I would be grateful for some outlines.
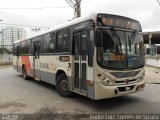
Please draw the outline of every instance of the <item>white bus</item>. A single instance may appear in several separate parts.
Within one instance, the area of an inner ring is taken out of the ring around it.
[[[58,92],[63,96],[71,96],[73,92],[87,97],[96,100],[125,95],[139,91],[143,91],[145,86],[144,77],[145,72],[144,69],[144,46],[142,34],[141,35],[142,30],[139,22],[135,20],[126,17],[115,15],[100,13],[94,13],[88,16],[81,17],[63,24],[54,27],[39,33],[24,40],[19,40],[14,43],[13,62],[13,68],[19,72],[21,72],[24,79],[28,79],[30,77],[34,78],[35,80],[42,81],[52,84],[56,86]]]

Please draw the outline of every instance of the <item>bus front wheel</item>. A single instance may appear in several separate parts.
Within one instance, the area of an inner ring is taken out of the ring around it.
[[[61,96],[67,97],[71,97],[73,94],[70,90],[69,92],[69,87],[68,80],[67,76],[65,74],[61,74],[57,76],[56,88],[58,92]]]

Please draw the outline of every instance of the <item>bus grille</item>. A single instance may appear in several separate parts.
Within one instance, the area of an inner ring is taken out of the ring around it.
[[[132,80],[127,80],[129,82],[126,82],[126,80],[118,81],[116,81],[114,82],[118,85],[129,84],[137,82],[137,80],[135,79],[130,79]]]
[[[112,75],[117,78],[122,78],[131,77],[135,77],[140,71],[139,69],[139,71],[125,72],[111,72]]]

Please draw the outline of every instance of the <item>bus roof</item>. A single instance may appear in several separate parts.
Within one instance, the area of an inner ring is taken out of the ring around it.
[[[41,35],[46,34],[55,30],[62,29],[62,28],[71,26],[85,21],[92,20],[96,22],[97,16],[99,14],[104,14],[108,15],[106,14],[108,13],[91,13],[91,14],[77,18],[70,21],[68,21],[62,24],[57,25],[48,29],[35,33],[35,34],[28,37],[27,38],[18,40],[13,43],[16,43],[29,39],[40,36]],[[119,17],[123,17],[125,16],[121,16]],[[107,14],[109,15],[111,15],[111,14]],[[115,16],[120,16],[118,15],[117,15]],[[113,15],[114,15],[113,13],[112,16]],[[134,20],[133,18],[132,20]]]
[[[55,30],[62,29],[62,28],[71,26],[82,22],[90,20],[94,20],[95,22],[96,18],[96,17],[98,13],[92,13],[92,14],[80,17],[70,21],[68,21],[62,24],[57,25],[48,29],[38,32],[33,35],[30,36],[25,39],[18,40],[13,43],[19,43],[17,42],[23,41],[27,39],[29,39],[45,34],[51,32]]]

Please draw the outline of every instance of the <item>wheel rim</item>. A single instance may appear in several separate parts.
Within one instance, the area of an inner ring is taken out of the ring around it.
[[[62,80],[60,84],[61,90],[64,91],[68,91],[68,81],[66,80]]]

